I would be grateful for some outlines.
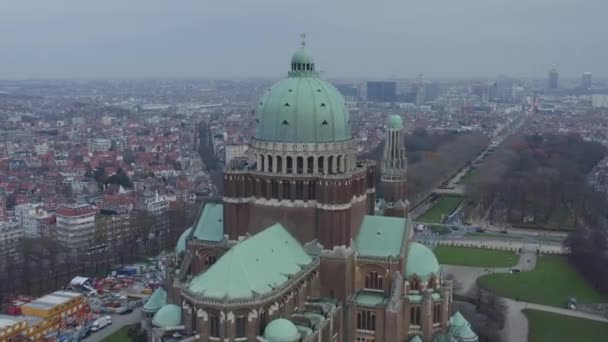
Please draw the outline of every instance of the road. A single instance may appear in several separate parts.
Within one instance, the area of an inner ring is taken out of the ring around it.
[[[138,307],[137,309],[134,309],[132,313],[125,315],[110,315],[112,319],[112,325],[108,326],[101,330],[97,332],[93,332],[86,338],[82,341],[91,342],[101,342],[102,340],[126,325],[131,325],[139,322],[143,319],[141,311]]]

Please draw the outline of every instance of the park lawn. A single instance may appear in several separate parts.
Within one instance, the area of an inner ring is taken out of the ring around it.
[[[462,201],[462,197],[458,196],[441,196],[433,206],[419,217],[418,217],[417,221],[425,223],[442,223],[445,218],[450,214],[459,206]]]
[[[478,279],[481,285],[494,290],[501,296],[523,301],[559,307],[565,307],[569,297],[575,297],[579,303],[592,303],[601,302],[605,300],[568,262],[565,257],[555,256],[539,256],[535,269],[531,271],[511,274],[507,273],[486,275]]]
[[[132,342],[132,340],[128,333],[130,326],[131,325],[128,325],[121,328],[115,332],[103,339],[102,342]]]
[[[432,251],[437,257],[440,264],[446,264],[479,267],[508,267],[515,266],[518,261],[518,256],[514,253],[510,251],[495,250],[480,248],[474,248],[450,246],[439,246]]]
[[[477,172],[478,171],[474,168],[472,168],[462,177],[461,177],[457,184],[464,185],[465,185],[471,182],[472,179],[476,176]]]
[[[604,341],[608,335],[608,323],[573,317],[536,310],[524,309],[523,311],[529,322],[529,331],[528,342],[560,342],[583,341]]]

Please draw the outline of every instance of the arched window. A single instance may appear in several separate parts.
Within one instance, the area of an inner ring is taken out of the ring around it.
[[[216,261],[217,260],[216,256],[212,255],[209,255],[204,258],[204,264],[205,266],[209,266],[213,265]]]
[[[265,170],[265,160],[264,155],[260,155],[260,159],[261,163],[260,167],[260,171],[264,172]]]
[[[273,157],[270,155],[268,155],[267,158],[267,164],[268,170],[266,171],[270,172],[273,172]]]
[[[281,173],[282,172],[283,172],[282,158],[281,156],[277,156],[276,158],[277,168],[277,172]]]
[[[382,276],[380,276],[378,272],[373,271],[366,275],[365,280],[365,288],[370,289],[383,290],[383,280]]]
[[[366,310],[362,310],[357,313],[357,329],[360,330],[375,331],[376,320],[375,319],[375,313]]]
[[[286,157],[287,163],[287,168],[286,172],[289,174],[291,174],[293,170],[293,158],[291,156],[287,156],[289,157]]]
[[[343,172],[342,167],[342,155],[338,155],[337,158],[337,173],[339,173]]]
[[[410,290],[414,291],[418,291],[420,288],[420,283],[418,279],[414,278],[410,283]]]
[[[312,156],[307,158],[307,168],[306,172],[307,174],[311,174],[313,173],[314,163],[314,156],[313,158]]]
[[[324,174],[324,158],[325,157],[322,156],[318,157],[318,172],[322,174],[323,172]]]
[[[416,307],[411,307],[410,312],[410,324],[413,325],[420,325],[421,319],[421,313],[420,306],[414,306]]]
[[[296,160],[297,160],[297,173],[302,175],[304,166],[303,167],[304,162],[303,157],[299,156],[298,156]]]
[[[334,172],[333,168],[334,156],[329,156],[328,161],[328,172],[329,174],[333,174]]]

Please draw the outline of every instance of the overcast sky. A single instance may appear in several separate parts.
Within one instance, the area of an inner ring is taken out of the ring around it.
[[[270,0],[0,0],[0,78],[61,78],[220,77],[277,77],[286,74],[291,54],[299,45],[299,32],[306,32],[308,46],[326,77],[414,77],[420,73],[428,77],[474,77],[494,76],[502,73],[515,76],[544,76],[553,63],[563,76],[578,76],[585,70],[600,76],[608,76],[608,0],[308,0],[304,1]]]

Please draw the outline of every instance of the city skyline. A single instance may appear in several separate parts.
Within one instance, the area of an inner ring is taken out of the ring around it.
[[[588,70],[598,77],[608,76],[608,67],[603,63],[608,51],[597,43],[602,40],[602,30],[597,27],[608,4],[595,0],[587,1],[583,6],[564,0],[556,1],[536,0],[523,6],[521,1],[492,5],[478,0],[469,1],[469,7],[445,1],[432,4],[391,2],[372,6],[357,2],[322,4],[313,0],[305,10],[290,4],[277,5],[276,1],[259,1],[254,3],[207,4],[188,0],[177,5],[156,1],[122,3],[108,0],[103,5],[78,3],[72,0],[62,0],[47,4],[37,4],[34,12],[31,3],[5,3],[0,18],[0,29],[10,33],[0,38],[4,50],[0,60],[0,79],[75,78],[193,78],[281,77],[285,70],[279,67],[286,57],[285,52],[298,46],[300,32],[307,32],[309,46],[315,53],[321,70],[332,70],[325,77],[408,78],[421,74],[431,78],[490,77],[503,73],[515,77],[542,77],[554,63],[563,78],[576,77]]]

